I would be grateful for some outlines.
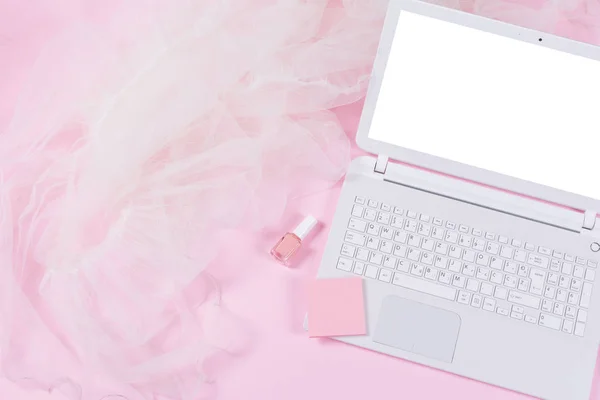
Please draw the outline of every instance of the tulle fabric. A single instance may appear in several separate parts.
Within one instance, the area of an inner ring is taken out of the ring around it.
[[[11,3],[0,4],[0,57],[13,62],[1,64],[0,139],[0,332],[1,365],[4,376],[25,387],[62,393],[73,400],[196,400],[215,395],[204,365],[217,353],[241,351],[245,347],[244,330],[220,303],[219,284],[205,271],[220,251],[216,238],[220,230],[234,228],[256,230],[278,222],[290,197],[329,187],[342,177],[349,160],[350,144],[332,109],[357,101],[364,95],[385,11],[385,0],[210,0],[123,2],[64,1],[42,1],[35,10],[24,10]],[[596,0],[519,3],[494,1],[438,0],[440,4],[592,42],[599,41],[600,8]],[[28,38],[26,29],[44,22],[53,35]],[[28,39],[44,45],[34,56],[18,53]]]

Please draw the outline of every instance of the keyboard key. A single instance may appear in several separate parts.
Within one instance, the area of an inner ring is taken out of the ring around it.
[[[433,220],[433,224],[438,226],[442,226],[443,222],[440,218],[434,217]]]
[[[590,281],[594,281],[595,279],[595,271],[596,270],[588,269],[587,268],[585,276],[585,280]]]
[[[379,268],[376,267],[372,265],[368,265],[366,269],[365,276],[372,279],[377,279],[379,271]]]
[[[417,228],[417,224],[416,221],[410,220],[408,220],[408,219],[404,221],[404,230],[408,231],[409,232],[416,232]]]
[[[488,240],[495,240],[496,235],[494,233],[488,232],[485,234],[485,238]]]
[[[391,282],[392,276],[392,272],[386,269],[381,269],[379,275],[379,280],[385,282]]]
[[[504,262],[503,260],[495,256],[492,256],[490,259],[490,267],[494,269],[501,270]],[[511,270],[513,269],[508,268]]]
[[[549,273],[547,279],[547,281],[549,284],[556,285],[558,284],[558,281],[559,275],[555,273]]]
[[[409,273],[410,269],[410,265],[408,261],[404,260],[400,260],[398,261],[397,270],[403,271],[401,272]]]
[[[479,308],[482,306],[483,302],[483,297],[477,294],[474,294],[472,297],[471,305],[474,307]]]
[[[377,222],[380,224],[384,225],[388,225],[390,222],[391,215],[387,213],[380,212],[379,214],[378,212]]]
[[[520,264],[518,268],[518,275],[523,277],[527,277],[529,272],[529,267],[528,267],[524,264]]]
[[[452,285],[457,287],[464,288],[466,283],[466,278],[462,276],[458,275],[454,275],[453,279],[452,280]]]
[[[385,203],[382,203],[381,206],[381,210],[388,212],[391,212],[391,206]]]
[[[520,240],[514,239],[513,239],[511,243],[513,247],[520,248],[521,248],[523,244],[522,243]]]
[[[369,205],[367,206],[374,208],[378,208],[379,204],[377,201],[370,199],[367,204]]]
[[[434,257],[432,253],[427,252],[423,252],[422,256],[421,257],[421,262],[426,265],[433,265],[434,259]]]
[[[522,320],[524,317],[523,313],[519,313],[519,312],[512,311],[510,315],[510,317],[515,319]]]
[[[545,268],[548,268],[549,263],[549,259],[545,257],[532,253],[530,253],[528,257],[527,263],[535,267],[547,269]]]
[[[582,286],[582,280],[572,279],[571,284],[571,290],[578,292],[580,291]]]
[[[575,307],[571,306],[567,306],[566,308],[565,315],[567,318],[575,319],[577,315],[577,310]]]
[[[408,248],[407,255],[408,260],[417,261],[419,260],[421,255],[421,251],[412,248]]]
[[[472,247],[476,250],[480,251],[484,251],[486,242],[485,240],[477,238],[474,238],[472,245]]]
[[[512,311],[514,312],[523,313],[525,312],[523,307],[514,305],[512,307]]]
[[[354,257],[356,251],[356,247],[348,244],[344,244],[342,245],[341,254],[347,257],[352,258]]]
[[[507,289],[503,287],[497,286],[494,293],[494,297],[498,298],[499,299],[506,299],[508,295],[508,291]]]
[[[525,262],[527,257],[527,253],[526,252],[521,250],[517,250],[516,252],[515,250],[514,258],[515,260],[521,262]]]
[[[551,299],[554,299],[556,292],[556,288],[551,286],[546,286],[544,292],[544,297]]]
[[[339,257],[337,265],[337,269],[338,269],[349,272],[352,271],[353,264],[353,260],[348,259],[341,257]]]
[[[391,240],[393,237],[394,233],[393,229],[390,228],[386,226],[387,227],[383,227],[380,234],[382,238]]]
[[[410,273],[413,275],[420,276],[422,276],[424,272],[424,268],[423,266],[418,264],[412,263],[411,265],[411,269]]]
[[[583,337],[584,335],[585,328],[585,324],[577,322],[575,325],[575,328],[574,333],[576,336]]]
[[[501,256],[505,258],[512,259],[514,252],[515,251],[511,248],[507,246],[503,246],[501,247],[500,256]]]
[[[504,271],[511,274],[516,274],[518,269],[518,264],[514,262],[511,261],[507,261],[505,267],[504,266]]]
[[[591,284],[587,282],[586,281],[583,285],[582,295],[581,293],[580,307],[589,308],[590,304],[592,288]]]
[[[475,262],[475,252],[474,252],[470,250],[464,250],[462,259],[465,261],[470,262]]]
[[[358,204],[364,205],[365,203],[365,198],[360,196],[356,196],[355,198],[355,202]]]
[[[371,249],[376,250],[378,250],[380,242],[380,240],[375,238],[370,237],[367,239],[367,243],[366,246]]]
[[[501,315],[506,316],[510,315],[508,309],[501,307],[497,307],[496,312]]]
[[[349,229],[360,232],[365,232],[366,226],[367,228],[367,223],[364,221],[358,219],[352,218],[349,220],[348,227]]]
[[[417,217],[417,214],[413,211],[407,210],[406,213],[407,217],[414,219],[418,218]]]
[[[485,295],[490,296],[494,295],[493,294],[494,289],[493,285],[492,285],[488,283],[482,283],[481,285],[480,292]]]
[[[551,315],[545,314],[541,314],[539,321],[539,325],[555,330],[559,330],[561,327],[562,323],[562,319]]]
[[[446,228],[453,230],[457,229],[456,228],[456,224],[454,222],[448,221],[446,223]]]
[[[480,285],[478,281],[474,279],[469,279],[467,280],[466,289],[470,291],[477,292],[479,291],[479,287]]]
[[[510,275],[506,275],[505,278],[504,282],[504,286],[511,288],[516,288],[517,286],[517,278],[513,276]]]
[[[377,224],[373,223],[369,223],[367,226],[367,233],[371,235],[378,236],[380,232],[381,227]]]
[[[569,262],[575,262],[575,260],[574,256],[567,254],[565,254],[564,259]]]
[[[499,246],[497,243],[489,242],[488,243],[486,247],[486,252],[492,254],[497,255],[499,252]]]
[[[525,249],[529,251],[535,251],[536,247],[536,246],[530,243],[525,243]]]
[[[421,237],[415,234],[409,234],[408,236],[408,240],[407,244],[414,247],[420,247],[421,241]]]
[[[539,270],[532,268],[530,271],[531,284],[530,291],[532,294],[541,296],[544,286],[545,277],[545,273]]]
[[[573,330],[574,322],[569,320],[564,320],[563,323],[562,332],[564,332],[570,334],[574,331]]]
[[[398,215],[402,215],[404,214],[404,210],[398,207],[395,207],[394,209],[394,213]]]
[[[377,212],[375,210],[371,209],[366,209],[364,214],[364,218],[371,221],[375,221],[375,220],[377,216]]]
[[[587,322],[587,318],[588,314],[587,311],[583,310],[579,310],[578,314],[577,315],[577,321],[580,322],[585,323]]]
[[[495,304],[496,304],[495,300],[485,297],[483,303],[483,307],[482,307],[484,310],[493,312],[495,309]]]
[[[398,216],[394,215],[393,217],[392,215],[390,222],[391,222],[391,226],[395,228],[402,228],[404,225],[404,219]]]
[[[555,251],[557,250],[553,251],[553,257],[561,259],[564,257],[564,253],[563,252]]]
[[[580,257],[576,257],[576,262],[577,264],[586,265],[587,263],[588,262],[584,259]]]
[[[464,264],[464,266],[462,272],[464,275],[471,276],[471,277],[475,276],[475,267],[471,264]]]
[[[553,313],[556,315],[562,316],[564,314],[565,308],[564,304],[559,303],[555,303],[554,306]]]
[[[349,232],[346,232],[345,238],[344,240],[349,243],[360,246],[364,246],[366,241],[366,236],[364,235],[351,232],[347,231]]]
[[[394,248],[394,244],[392,242],[383,240],[385,241],[382,241],[380,247],[380,251],[386,254],[391,254]]]
[[[529,290],[530,281],[528,279],[520,278],[519,281],[518,286],[518,290],[525,292],[528,292]]]
[[[356,217],[361,218],[363,215],[365,209],[364,208],[364,207],[358,205],[354,205],[352,212],[352,215]]]
[[[498,239],[500,243],[504,244],[508,244],[509,240],[507,237],[503,236],[499,236]]]
[[[556,295],[556,300],[560,302],[565,302],[567,301],[568,291],[564,289],[558,289]]]
[[[473,228],[472,231],[473,236],[480,237],[484,234],[483,233],[480,229]]]
[[[577,278],[583,278],[585,269],[583,267],[579,266],[575,266],[573,273],[573,277],[574,276]]]
[[[384,255],[383,265],[384,267],[394,269],[396,268],[397,259],[395,257],[385,256]]]
[[[431,218],[430,216],[425,214],[421,214],[419,218],[421,221],[426,222],[430,222]]]
[[[370,263],[378,265],[381,265],[383,261],[383,255],[380,253],[378,253],[372,252],[369,261]]]
[[[439,282],[449,285],[451,281],[453,275],[448,272],[444,271],[440,271],[438,281],[439,279]]]
[[[406,243],[408,235],[404,232],[400,231],[396,231],[393,240],[398,243]]]
[[[570,288],[570,278],[564,276],[560,276],[558,285],[559,287],[567,289]]]
[[[460,225],[459,227],[459,231],[462,233],[469,233],[470,230],[469,227],[468,227],[464,225]]]
[[[479,253],[477,256],[477,262],[476,260],[477,265],[481,265],[485,267],[487,267],[490,262],[490,256],[486,255],[488,254]]]
[[[437,242],[436,246],[435,247],[435,252],[439,254],[446,255],[448,250],[448,245],[445,243],[441,242]]]
[[[369,250],[363,248],[359,248],[357,252],[356,257],[359,260],[364,261],[368,261],[369,256],[370,254]]]
[[[424,275],[426,279],[435,280],[433,281],[437,280],[438,275],[438,271],[430,267],[426,267],[428,268],[425,268],[425,273]]]
[[[365,268],[365,264],[361,262],[355,262],[355,264],[353,272],[358,275],[363,275]]]
[[[458,294],[458,303],[469,305],[470,303],[471,298],[471,294],[468,292],[460,290]]]
[[[407,248],[403,246],[399,245],[395,245],[393,254],[398,257],[405,257],[406,255]]]
[[[451,231],[447,231],[445,236],[444,239],[446,242],[453,243],[457,243],[458,239],[458,234],[455,232]]]
[[[425,236],[429,236],[429,235],[431,231],[431,226],[427,224],[421,223],[420,222],[417,232],[421,235]]]
[[[549,250],[551,249],[545,247],[539,246],[538,248],[538,252],[543,255],[550,256],[552,255],[552,250]]]
[[[435,267],[442,269],[443,269],[447,268],[448,260],[446,257],[436,256],[435,255],[435,259],[434,263]]]
[[[479,266],[477,273],[477,278],[483,280],[487,281],[489,278],[490,274],[490,270],[486,268],[480,267]]]
[[[448,255],[451,257],[458,259],[460,259],[462,255],[462,249],[457,246],[452,245],[449,247],[449,251]]]
[[[434,239],[442,240],[444,237],[444,233],[445,233],[444,229],[435,227],[433,227],[431,233],[431,237],[436,238]]]
[[[542,302],[542,310],[547,312],[551,312],[553,309],[553,302],[549,300],[544,299]]]
[[[452,259],[450,259],[448,264],[449,268],[451,271],[460,273],[462,269],[462,262]]]
[[[550,270],[557,272],[560,272],[562,267],[561,262],[555,259],[552,259],[550,263]]]
[[[409,289],[410,289],[428,294],[442,298],[454,301],[456,297],[457,290],[453,288],[444,286],[431,282],[405,275],[396,273],[394,275],[393,284]]]
[[[491,274],[491,282],[498,284],[502,284],[504,277],[502,273],[496,271],[492,271]]]
[[[589,260],[591,261],[588,261],[588,267],[595,268],[596,268],[598,264],[596,263],[598,262],[593,261]]]
[[[569,293],[567,297],[567,302],[570,304],[577,305],[579,302],[579,294],[574,292],[569,292]]]
[[[537,324],[537,317],[531,316],[533,315],[528,315],[526,314],[524,318],[525,321],[532,324]]]
[[[540,307],[540,299],[536,297],[531,296],[527,294],[518,292],[514,290],[510,290],[508,297],[508,301],[515,303],[519,305],[537,309]]]

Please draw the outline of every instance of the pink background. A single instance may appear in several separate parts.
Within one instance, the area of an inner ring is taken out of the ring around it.
[[[223,285],[223,305],[237,317],[246,329],[249,345],[246,353],[220,360],[214,367],[216,398],[223,400],[259,399],[264,400],[353,399],[455,399],[524,399],[529,397],[397,359],[325,339],[309,339],[301,326],[307,303],[306,290],[308,282],[315,276],[341,186],[339,183],[334,189],[291,201],[286,212],[287,216],[279,231],[250,236],[232,232],[223,241],[223,247],[236,242],[236,251],[223,252],[223,259],[214,264],[236,266],[226,270],[218,269],[212,271]],[[268,257],[268,250],[286,229],[292,229],[301,217],[309,213],[314,214],[323,224],[304,249],[299,261],[293,269],[283,268]],[[31,26],[38,26],[38,32],[29,32],[24,36],[28,46],[18,53],[2,54],[2,38],[0,34],[0,58],[12,57],[19,60],[5,65],[19,65],[34,57],[45,34],[52,31],[60,21],[54,20],[43,21],[44,10],[37,10],[33,4],[29,9]],[[12,78],[0,81],[0,131],[11,111],[7,105],[12,104],[25,71],[5,69],[0,62],[0,73]],[[57,393],[27,392],[4,380],[0,380],[0,399],[33,400],[64,399]],[[353,141],[361,107],[360,103],[337,110],[349,136]],[[600,399],[600,395],[596,379],[591,399]],[[8,0],[6,9],[16,11],[18,2]],[[361,152],[354,147],[354,157]]]

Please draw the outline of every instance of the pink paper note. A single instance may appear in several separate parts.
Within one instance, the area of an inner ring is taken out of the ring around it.
[[[366,334],[366,329],[362,278],[342,278],[340,279],[322,279],[311,282],[309,289],[308,324],[309,337],[322,337],[360,335]]]

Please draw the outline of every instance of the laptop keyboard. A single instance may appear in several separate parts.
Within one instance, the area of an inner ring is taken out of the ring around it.
[[[425,293],[512,319],[579,336],[584,335],[597,263],[556,250],[446,220],[358,196],[355,200],[337,265],[338,269],[390,284]]]

